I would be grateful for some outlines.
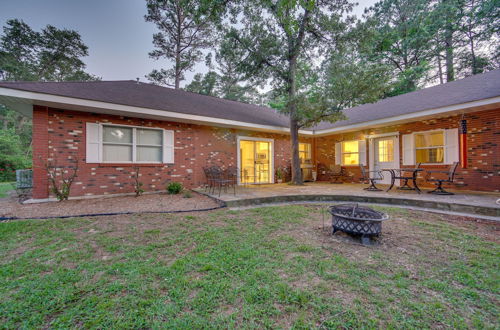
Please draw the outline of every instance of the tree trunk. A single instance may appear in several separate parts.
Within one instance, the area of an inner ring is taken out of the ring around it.
[[[182,10],[179,6],[177,9],[177,36],[176,47],[175,68],[175,89],[179,89],[180,88],[181,66],[181,46],[182,26],[183,18],[182,11]]]
[[[302,174],[300,166],[299,149],[299,128],[297,120],[290,117],[290,129],[292,153],[292,161],[291,165],[292,175],[291,182],[295,185],[302,185],[303,181]]]
[[[291,180],[292,184],[297,185],[302,185],[303,183],[301,170],[300,166],[299,149],[299,126],[298,121],[296,117],[296,81],[295,76],[297,67],[296,58],[291,58],[289,61],[289,89],[288,94],[289,100],[288,104],[290,117],[290,128],[292,155],[291,164],[292,176]]]
[[[453,81],[454,79],[454,74],[453,53],[453,31],[451,25],[452,24],[448,24],[446,28],[445,37],[445,45],[446,67],[446,72],[447,82]]]
[[[474,42],[471,37],[470,45],[471,55],[472,64],[471,62],[472,68],[472,74],[474,75],[480,73],[478,68],[476,55],[475,54]]]
[[[441,61],[441,56],[442,55],[438,54],[437,59],[438,68],[438,72],[440,83],[441,84],[445,83],[444,82],[443,77],[443,73]]]

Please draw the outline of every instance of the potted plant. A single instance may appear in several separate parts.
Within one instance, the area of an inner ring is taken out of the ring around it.
[[[282,183],[283,181],[284,174],[282,168],[280,167],[279,166],[276,170],[276,175],[277,181],[278,183]]]

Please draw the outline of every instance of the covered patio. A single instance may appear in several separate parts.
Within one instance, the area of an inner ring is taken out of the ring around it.
[[[500,193],[490,193],[448,189],[456,195],[436,195],[425,193],[429,190],[424,188],[423,193],[418,194],[414,191],[405,191],[394,188],[388,192],[384,191],[390,186],[386,185],[378,185],[383,191],[376,192],[363,190],[368,185],[355,183],[334,184],[323,182],[308,182],[301,186],[293,186],[285,183],[281,184],[269,184],[240,186],[236,186],[236,193],[231,189],[221,191],[220,196],[218,191],[210,193],[201,187],[195,190],[225,202],[229,208],[247,207],[265,204],[300,202],[348,202],[371,203],[409,207],[413,208],[481,217],[500,221]]]

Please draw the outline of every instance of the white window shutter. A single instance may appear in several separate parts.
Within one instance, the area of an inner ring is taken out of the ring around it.
[[[86,123],[86,154],[85,158],[87,163],[101,163],[101,136],[100,138],[101,132],[101,125],[96,123]]]
[[[445,130],[445,158],[444,160],[446,164],[451,164],[454,162],[458,162],[459,160],[459,145],[458,130],[459,129],[455,128],[453,129],[449,129]]]
[[[403,165],[415,165],[415,155],[414,138],[413,134],[405,134],[407,135],[402,135],[402,139],[403,147],[402,146],[403,154]]]
[[[172,130],[163,130],[163,163],[174,163],[174,131]]]
[[[341,165],[341,143],[339,142],[337,143],[335,143],[335,164],[337,165]]]
[[[360,165],[366,166],[367,161],[366,160],[367,157],[365,156],[367,155],[366,148],[366,140],[359,140],[358,143],[359,161]]]

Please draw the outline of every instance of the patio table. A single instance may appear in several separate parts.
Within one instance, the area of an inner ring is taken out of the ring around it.
[[[391,175],[391,182],[390,187],[385,191],[390,191],[394,185],[396,179],[400,179],[404,180],[403,186],[396,188],[402,190],[416,190],[420,195],[421,191],[417,184],[416,180],[419,172],[424,170],[420,168],[408,168],[406,169],[382,169],[382,171],[388,171]],[[409,180],[412,180],[413,184],[412,188],[408,183]],[[405,171],[409,175],[404,175]]]

